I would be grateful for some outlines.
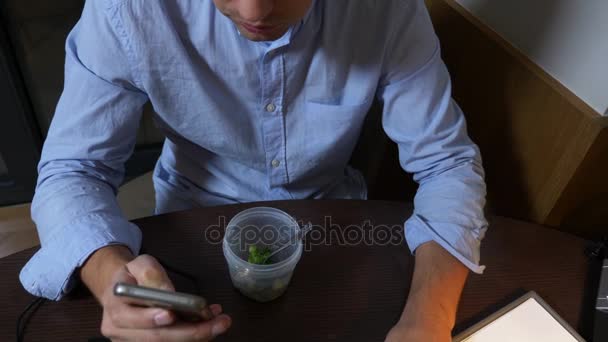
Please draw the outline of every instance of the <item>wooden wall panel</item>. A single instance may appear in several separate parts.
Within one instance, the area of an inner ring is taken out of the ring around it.
[[[595,239],[608,236],[608,129],[604,128],[587,154],[549,215],[546,221],[548,225],[558,226],[563,230],[574,232],[582,236]]]
[[[595,189],[599,197],[602,193],[596,185],[602,182],[602,188],[606,190],[608,171],[606,148],[606,118],[602,117],[501,37],[478,20],[453,0],[428,0],[427,3],[438,35],[442,44],[443,56],[453,79],[454,97],[467,116],[469,133],[481,148],[487,175],[489,207],[497,214],[573,229],[569,222],[585,211],[580,208],[592,209],[599,200],[590,201],[590,189]],[[596,231],[602,222],[597,222],[600,216],[595,216],[582,230]]]

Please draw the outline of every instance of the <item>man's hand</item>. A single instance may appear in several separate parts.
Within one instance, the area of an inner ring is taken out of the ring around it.
[[[451,331],[455,324],[457,307],[464,284],[468,275],[468,269],[450,254],[435,242],[429,242],[418,247],[416,251],[416,258],[414,274],[406,306],[398,323],[392,328],[387,337],[386,342],[451,342]]]
[[[113,294],[114,283],[121,282],[174,291],[174,287],[163,268],[153,257],[145,255],[134,258],[127,248],[120,246],[111,246],[99,250],[92,255],[81,270],[81,278],[97,298],[103,307],[103,316],[101,330],[103,335],[114,340],[129,341],[209,341],[226,331],[231,323],[231,319],[223,313],[220,305],[211,305],[210,308],[215,317],[209,321],[197,323],[177,322],[174,314],[166,310],[157,308],[144,308],[130,305],[127,299],[118,297]]]

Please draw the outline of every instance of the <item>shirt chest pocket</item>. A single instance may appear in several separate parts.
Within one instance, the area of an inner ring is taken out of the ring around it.
[[[303,112],[305,112],[306,117],[319,122],[335,123],[362,120],[364,119],[370,109],[373,102],[373,98],[368,98],[356,102],[352,101],[334,101],[331,99],[318,99],[305,101],[303,105]]]
[[[353,104],[343,104],[339,105],[306,101],[292,113],[288,114],[288,123],[287,132],[294,132],[302,144],[297,150],[320,154],[332,158],[348,158],[358,139],[363,123],[372,103],[372,98],[364,102]]]

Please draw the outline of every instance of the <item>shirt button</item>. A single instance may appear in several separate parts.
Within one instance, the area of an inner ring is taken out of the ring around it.
[[[270,113],[275,111],[276,110],[276,106],[272,103],[270,103],[266,105],[266,111]]]
[[[280,161],[275,159],[275,161],[274,159],[271,163],[274,168],[276,168],[280,166]]]

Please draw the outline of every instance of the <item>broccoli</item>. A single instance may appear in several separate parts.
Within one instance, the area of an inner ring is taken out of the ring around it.
[[[249,246],[249,251],[248,262],[254,264],[262,265],[266,265],[271,264],[270,260],[268,260],[268,256],[272,253],[270,249],[268,248],[261,248],[261,249],[254,245]]]

